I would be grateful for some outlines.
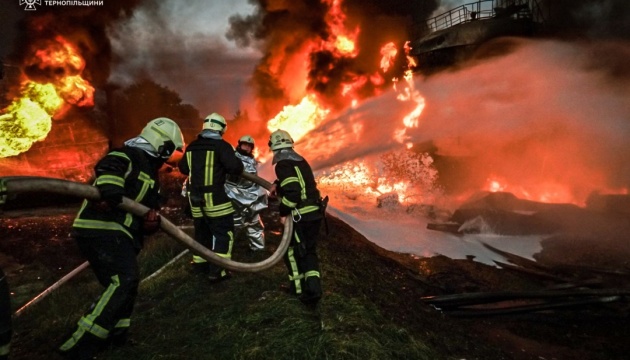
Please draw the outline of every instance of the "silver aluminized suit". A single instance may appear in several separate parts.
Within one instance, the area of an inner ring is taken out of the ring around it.
[[[259,185],[243,178],[235,176],[228,176],[225,185],[225,192],[232,201],[235,210],[234,219],[235,230],[243,233],[248,240],[250,249],[254,251],[261,250],[265,247],[264,227],[260,218],[260,212],[268,207],[268,202],[267,191]],[[240,153],[236,150],[235,154],[243,163],[244,167],[244,171],[248,173],[257,174],[257,169],[258,163],[253,156]]]

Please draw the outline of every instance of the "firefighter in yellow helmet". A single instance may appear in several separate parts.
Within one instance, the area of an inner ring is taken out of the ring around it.
[[[293,213],[294,232],[288,249],[284,258],[288,271],[291,292],[307,305],[316,305],[322,296],[321,277],[317,252],[317,242],[325,208],[316,183],[312,169],[307,161],[293,149],[294,142],[289,133],[283,130],[277,130],[272,133],[268,144],[273,153],[273,162],[277,178],[271,191],[271,195],[278,194],[282,199],[279,206],[280,217],[285,217]]]
[[[125,142],[123,147],[111,150],[95,166],[95,185],[100,193],[100,201],[84,201],[73,224],[72,231],[81,252],[87,259],[98,280],[106,288],[84,316],[80,318],[74,331],[62,344],[59,349],[62,355],[75,359],[90,359],[107,344],[121,345],[126,342],[130,320],[136,297],[139,283],[139,271],[136,257],[143,245],[143,238],[159,229],[160,218],[157,212],[160,203],[158,171],[169,158],[184,148],[184,140],[179,127],[173,120],[162,117],[149,121],[138,136]],[[122,202],[124,196],[152,209],[143,217],[134,215],[116,207]]]
[[[266,190],[259,185],[251,181],[245,179],[239,176],[229,175],[227,179],[225,186],[226,193],[231,200],[235,210],[234,221],[236,230],[243,233],[249,243],[250,250],[255,251],[259,251],[265,248],[264,226],[260,218],[260,212],[267,208],[268,203]],[[253,151],[255,147],[254,139],[249,135],[243,135],[238,141],[235,154],[243,163],[245,172],[257,175],[258,162],[253,155]]]
[[[195,231],[195,238],[197,242],[224,258],[230,259],[232,249],[234,233],[233,207],[230,199],[227,195],[224,187],[227,175],[240,175],[244,168],[242,162],[236,157],[233,147],[222,138],[227,126],[225,118],[217,113],[212,113],[204,119],[202,130],[196,139],[189,144],[183,157],[179,164],[180,172],[188,176],[186,184],[186,194],[189,200]],[[211,282],[218,282],[229,278],[229,272],[217,265],[208,262],[200,256],[193,255],[192,261],[194,271],[208,277]]]

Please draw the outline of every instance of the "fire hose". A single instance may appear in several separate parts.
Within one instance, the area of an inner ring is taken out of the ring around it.
[[[282,239],[275,252],[265,260],[255,263],[243,263],[220,257],[209,249],[200,244],[167,219],[162,217],[160,224],[162,230],[185,246],[194,253],[210,262],[230,270],[241,272],[258,272],[271,268],[281,259],[288,248],[293,230],[293,222],[291,217],[284,222],[284,227]],[[0,177],[0,206],[7,202],[10,196],[24,193],[43,192],[72,196],[92,200],[100,200],[100,193],[96,187],[89,185],[66,180],[42,177],[21,177]],[[124,197],[122,202],[118,207],[137,216],[143,216],[148,212],[149,208],[128,198]],[[258,184],[268,190],[272,187],[271,183],[255,175],[243,172],[241,176]]]

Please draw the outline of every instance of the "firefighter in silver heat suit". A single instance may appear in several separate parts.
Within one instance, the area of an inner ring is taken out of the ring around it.
[[[225,192],[232,201],[235,210],[234,219],[235,229],[240,232],[243,232],[249,243],[249,248],[253,251],[259,251],[265,248],[264,226],[260,218],[260,212],[268,207],[267,191],[259,185],[255,183],[238,176],[229,175],[225,184]],[[253,138],[249,135],[244,135],[239,139],[235,154],[243,163],[245,172],[257,175],[257,171],[258,161],[254,158],[253,151],[255,146]]]

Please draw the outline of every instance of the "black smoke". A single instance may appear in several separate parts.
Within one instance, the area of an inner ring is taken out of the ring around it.
[[[58,34],[77,47],[86,64],[82,76],[97,87],[104,86],[109,76],[110,66],[112,59],[112,49],[107,33],[108,28],[117,21],[129,17],[135,7],[139,4],[141,0],[109,0],[103,2],[103,6],[39,6],[36,11],[24,11],[22,18],[17,24],[17,34],[9,58],[11,62],[19,64],[28,63],[34,52],[46,47]],[[32,66],[24,69],[26,74],[35,78],[58,77],[61,72],[68,71],[64,68],[44,69],[37,66]]]
[[[264,55],[257,67],[252,78],[252,83],[259,102],[259,110],[264,117],[271,118],[286,104],[299,99],[291,99],[291,90],[283,79],[296,54],[304,50],[304,44],[326,42],[333,35],[325,17],[329,10],[330,2],[317,0],[285,1],[268,1],[253,1],[257,6],[257,13],[245,17],[238,15],[230,18],[231,30],[227,33],[228,38],[243,46],[255,44],[261,48]],[[327,49],[313,49],[308,58],[308,89],[319,95],[321,101],[333,108],[343,106],[338,101],[343,84],[362,76],[368,76],[379,70],[380,48],[386,43],[392,41],[399,45],[401,49],[405,41],[425,30],[423,22],[438,6],[438,1],[374,1],[347,0],[342,3],[342,9],[347,18],[345,25],[347,29],[359,28],[360,32],[356,45],[359,50],[358,56],[340,56]],[[376,92],[375,86],[368,81],[357,93],[363,97],[373,96]]]
[[[542,0],[541,6],[546,16],[546,25],[550,34],[556,37],[573,39],[612,40],[630,40],[630,2],[623,0]]]

